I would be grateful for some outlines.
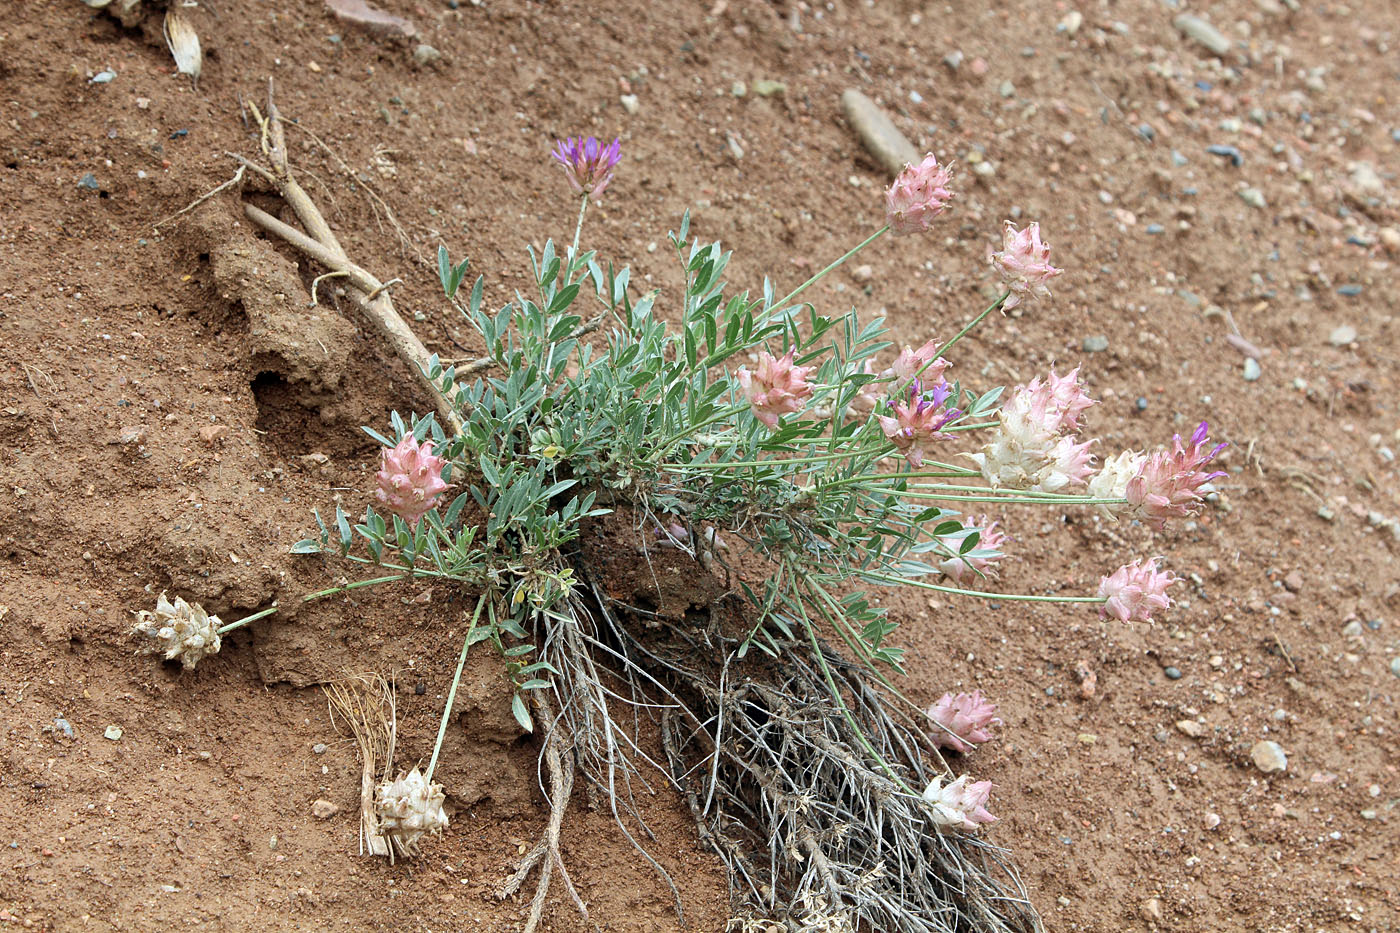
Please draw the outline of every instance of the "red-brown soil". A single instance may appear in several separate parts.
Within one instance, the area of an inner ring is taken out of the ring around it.
[[[960,195],[933,235],[886,242],[809,295],[822,307],[886,313],[907,343],[947,335],[984,303],[1001,219],[1039,220],[1061,266],[1053,300],[989,325],[959,347],[956,374],[978,388],[1080,363],[1100,404],[1087,418],[1103,452],[1159,444],[1205,417],[1230,445],[1219,505],[1161,537],[1084,514],[998,514],[1016,541],[1005,589],[1082,592],[1126,558],[1162,553],[1183,577],[1178,605],[1151,627],[1106,623],[1087,612],[884,593],[910,654],[906,691],[926,703],[946,689],[979,687],[1002,705],[1003,737],[975,754],[973,768],[998,784],[991,838],[1012,851],[1051,930],[1386,930],[1400,927],[1400,767],[1397,495],[1396,192],[1400,8],[1388,0],[1337,3],[1224,0],[1197,7],[1238,44],[1224,63],[1179,36],[1168,4],[1085,4],[1077,35],[1055,30],[1068,3],[693,3],[382,2],[419,26],[416,41],[375,37],[333,19],[318,0],[207,1],[190,12],[208,55],[197,91],[173,72],[155,13],[131,30],[73,0],[33,0],[0,8],[0,294],[0,921],[45,930],[518,929],[527,905],[491,896],[545,823],[533,743],[511,727],[500,669],[484,651],[469,664],[465,707],[442,752],[453,825],[421,858],[392,866],[355,855],[359,763],[314,684],[345,669],[398,672],[401,757],[428,756],[463,630],[464,595],[440,587],[360,592],[244,629],[191,675],[133,655],[129,616],[169,589],[229,618],[335,580],[346,568],[287,554],[318,506],[364,507],[375,450],[358,425],[383,425],[391,408],[426,410],[405,369],[330,297],[308,310],[312,265],[254,233],[230,191],[155,231],[152,226],[233,174],[229,152],[255,153],[246,111],[274,79],[281,110],[316,135],[291,132],[292,156],[353,258],[399,285],[395,300],[429,346],[449,357],[477,350],[425,263],[440,241],[488,276],[487,300],[500,303],[527,279],[526,245],[569,235],[573,205],[547,151],[555,136],[621,135],[626,159],[589,227],[589,244],[673,297],[679,279],[663,237],[693,207],[695,232],[736,250],[731,282],[796,282],[880,222],[884,178],[843,123],[837,98],[850,85],[881,101],[916,144],[957,161]],[[669,890],[613,829],[610,814],[579,799],[567,827],[563,852],[594,920],[607,930],[678,929]],[[680,801],[664,788],[647,801],[652,853],[678,880],[690,930],[724,929],[727,885]],[[1245,381],[1229,323],[1265,352],[1258,381]],[[1268,738],[1287,750],[1287,772],[1263,774],[1248,750]],[[550,930],[588,930],[559,891],[545,916]],[[1237,146],[1243,164],[1205,153],[1211,143]],[[414,64],[418,40],[442,52],[440,62]],[[325,822],[310,813],[318,797],[342,808]],[[783,81],[783,94],[757,96],[758,79]],[[1097,679],[1084,698],[1078,668]]]

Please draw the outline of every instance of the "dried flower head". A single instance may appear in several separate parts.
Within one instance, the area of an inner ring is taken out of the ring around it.
[[[449,822],[443,808],[445,797],[441,783],[429,783],[417,766],[393,782],[385,781],[377,786],[375,792],[375,812],[379,821],[379,831],[392,845],[396,853],[403,855],[415,855],[424,834],[440,834]]]
[[[995,487],[1007,487],[1046,492],[1058,492],[1070,487],[1085,485],[1092,472],[1091,441],[1080,442],[1077,438],[1064,432],[1074,429],[1083,410],[1092,404],[1077,381],[1077,370],[1059,378],[1053,371],[1043,384],[1038,378],[1023,386],[1019,386],[998,412],[998,428],[981,451],[968,455],[978,466],[986,480]]]
[[[887,221],[893,234],[897,236],[923,232],[930,228],[934,219],[942,212],[954,194],[949,187],[952,179],[950,167],[940,165],[934,155],[930,153],[917,165],[906,165],[886,193]]]
[[[1098,595],[1108,600],[1099,609],[1100,617],[1112,616],[1122,622],[1137,621],[1150,622],[1152,611],[1167,609],[1172,603],[1166,592],[1167,588],[1179,579],[1167,571],[1158,571],[1157,557],[1144,561],[1135,561],[1121,567],[1112,574],[1102,578]]]
[[[221,637],[218,632],[221,622],[217,616],[210,615],[198,604],[190,604],[178,595],[172,604],[163,592],[158,598],[155,611],[141,610],[136,613],[138,620],[132,632],[150,639],[143,643],[141,650],[148,654],[162,654],[166,660],[180,659],[184,670],[193,670],[199,661],[208,656],[218,653],[221,647]]]
[[[1003,305],[1003,310],[1010,310],[1029,298],[1048,298],[1050,294],[1047,284],[1050,279],[1061,274],[1063,270],[1052,267],[1048,259],[1050,246],[1041,242],[1038,223],[1032,223],[1024,230],[1018,231],[1012,221],[1005,221],[1003,233],[1004,245],[1002,250],[991,254],[991,261],[1010,291],[1010,295]]]
[[[930,729],[930,737],[934,744],[943,746],[962,753],[971,752],[977,745],[993,739],[990,726],[1003,724],[996,716],[996,706],[985,699],[977,689],[970,693],[946,693],[927,711],[930,717],[940,728]]]
[[[593,137],[572,137],[557,141],[552,155],[563,167],[571,187],[576,194],[586,194],[595,198],[600,196],[613,178],[614,170],[620,160],[620,139],[615,139],[606,146]]]
[[[738,371],[737,378],[755,416],[771,429],[776,429],[781,415],[800,411],[805,400],[811,396],[813,391],[806,378],[813,368],[794,365],[794,351],[790,350],[782,357],[775,357],[766,351],[760,351],[757,371],[751,373],[744,367]]]
[[[979,576],[989,576],[995,573],[994,564],[1004,559],[1005,555],[999,550],[1007,539],[1006,535],[997,529],[997,522],[988,522],[986,515],[971,517],[964,525],[963,531],[939,537],[939,541],[953,553],[939,563],[940,571],[960,584]],[[978,532],[978,540],[974,548],[965,555],[959,552],[971,531]]]
[[[936,441],[949,439],[953,435],[939,430],[962,414],[960,410],[942,408],[952,389],[942,382],[925,394],[918,379],[909,388],[907,400],[893,405],[894,416],[877,416],[884,434],[915,468],[921,467],[926,449]]]
[[[448,485],[442,478],[442,473],[447,464],[446,459],[433,454],[433,441],[427,440],[419,443],[410,432],[393,448],[384,448],[381,452],[382,467],[376,474],[377,488],[375,498],[390,511],[415,527],[424,515],[435,506]]]
[[[1088,482],[1086,494],[1094,498],[1125,498],[1128,483],[1139,474],[1147,459],[1146,454],[1130,450],[1126,450],[1106,460],[1100,470],[1092,476]],[[1111,517],[1126,506],[1122,505],[1101,505],[1100,510]]]
[[[892,366],[890,372],[896,380],[896,391],[901,390],[917,377],[924,385],[936,385],[944,381],[943,374],[950,364],[942,358],[934,359],[940,347],[937,341],[930,340],[916,350],[907,346],[901,351]]]
[[[979,825],[993,822],[998,819],[985,808],[994,785],[990,781],[972,782],[967,774],[945,785],[942,776],[935,777],[923,793],[924,800],[931,805],[933,822],[939,829],[975,831]]]
[[[1169,517],[1187,517],[1199,508],[1208,483],[1226,473],[1222,471],[1206,472],[1202,468],[1226,446],[1223,442],[1207,449],[1209,424],[1203,421],[1184,445],[1179,435],[1174,436],[1172,450],[1153,453],[1141,464],[1138,474],[1127,482],[1124,491],[1129,507],[1129,513],[1160,529]]]

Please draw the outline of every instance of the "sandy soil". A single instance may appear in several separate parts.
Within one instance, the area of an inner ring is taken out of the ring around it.
[[[154,14],[128,29],[72,0],[36,0],[0,8],[0,727],[0,920],[28,929],[518,929],[526,905],[492,896],[545,819],[532,744],[511,725],[499,671],[484,654],[471,663],[460,714],[443,752],[453,825],[420,859],[391,866],[355,856],[358,761],[314,684],[344,669],[398,671],[402,753],[427,757],[461,638],[463,593],[368,591],[244,629],[192,676],[133,655],[129,614],[169,589],[230,618],[336,579],[341,569],[286,554],[319,505],[363,505],[375,449],[357,426],[382,423],[393,406],[425,408],[405,370],[334,301],[307,309],[313,267],[253,232],[231,191],[155,231],[153,225],[233,174],[228,152],[254,152],[245,109],[275,79],[279,105],[309,132],[292,134],[293,155],[350,253],[383,278],[402,277],[396,300],[433,350],[466,357],[473,340],[440,300],[429,258],[440,241],[488,275],[487,300],[502,301],[526,279],[525,245],[568,234],[572,207],[546,152],[557,135],[621,135],[626,159],[590,227],[593,246],[667,292],[679,279],[660,244],[688,206],[697,232],[735,249],[732,282],[797,281],[879,222],[884,176],[845,126],[837,98],[852,86],[879,100],[916,144],[958,162],[960,196],[937,235],[888,242],[808,296],[819,303],[886,313],[908,343],[951,333],[993,286],[984,258],[1005,216],[1040,221],[1064,274],[1054,297],[965,341],[955,372],[973,386],[1009,383],[1080,362],[1100,404],[1087,419],[1104,452],[1161,443],[1205,417],[1230,445],[1219,504],[1163,537],[1082,515],[998,514],[1016,542],[1008,589],[1085,591],[1127,555],[1164,554],[1183,577],[1178,607],[1152,627],[1102,623],[1091,613],[885,594],[911,656],[907,692],[926,703],[946,689],[980,687],[1002,705],[1003,739],[977,752],[977,774],[997,781],[995,841],[1013,852],[1047,928],[1059,930],[1383,930],[1400,928],[1399,753],[1400,607],[1396,306],[1399,7],[1386,0],[1337,4],[1234,0],[1194,5],[1235,43],[1223,61],[1179,34],[1172,4],[890,3],[552,3],[383,0],[420,31],[412,41],[369,34],[332,18],[319,0],[206,2],[191,13],[208,55],[198,91],[175,75]],[[597,810],[575,807],[564,850],[593,918],[606,930],[678,929],[671,893]],[[651,851],[678,881],[689,930],[722,930],[728,914],[726,882],[672,793],[650,799]],[[1266,775],[1249,757],[1258,740],[1282,743],[1288,770]],[[546,913],[550,930],[588,930],[561,893]],[[1247,379],[1235,331],[1261,353],[1259,378]],[[317,798],[341,807],[326,821],[311,816]],[[442,58],[415,62],[419,41]]]

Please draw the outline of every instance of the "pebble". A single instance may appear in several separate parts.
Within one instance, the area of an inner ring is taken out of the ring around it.
[[[1175,723],[1176,728],[1183,734],[1193,738],[1199,738],[1204,732],[1204,726],[1195,720],[1184,719]]]
[[[1145,232],[1149,235],[1160,235],[1165,232],[1164,226],[1156,223],[1146,225]]]
[[[1149,123],[1143,123],[1137,127],[1138,134],[1146,141],[1150,142],[1155,141],[1156,131]]]
[[[1378,818],[1378,812],[1374,809],[1367,808],[1360,811],[1361,818],[1368,821],[1372,821]]]
[[[918,164],[923,156],[914,146],[894,125],[887,115],[867,96],[855,89],[847,89],[841,96],[842,110],[848,122],[866,148],[892,176],[899,173],[906,164]]]
[[[416,46],[412,54],[413,61],[420,66],[425,66],[430,65],[438,61],[442,58],[442,54],[432,46],[424,43]]]
[[[1218,56],[1224,56],[1231,50],[1232,44],[1229,39],[1207,21],[1190,14],[1181,14],[1173,20],[1174,27],[1185,36],[1193,40]]]
[[[327,745],[323,743],[316,743],[312,748],[313,753],[317,755],[325,754],[328,749]]]
[[[747,85],[742,80],[735,80],[731,86],[731,93],[734,98],[742,98],[746,96],[747,92]]]
[[[109,83],[116,78],[116,73],[110,69],[106,69],[96,74],[89,81],[90,84],[104,84]]]
[[[1400,656],[1391,659],[1390,666],[1390,670],[1393,675],[1400,678]]]
[[[620,102],[625,110],[630,114],[638,114],[640,107],[638,96],[629,94],[620,96]]]
[[[755,93],[762,97],[767,97],[781,95],[785,94],[787,88],[785,82],[767,79],[759,79],[753,82],[753,89]]]
[[[1098,335],[1085,338],[1082,343],[1082,349],[1086,352],[1101,352],[1108,349],[1109,343],[1107,336]]]
[[[855,280],[862,283],[871,281],[874,276],[874,271],[872,266],[868,264],[863,264],[855,267],[852,271],[852,275]]]
[[[1062,19],[1056,28],[1058,32],[1062,32],[1068,37],[1073,38],[1082,26],[1084,18],[1082,13],[1074,9]]]
[[[1243,164],[1243,157],[1238,148],[1233,146],[1216,144],[1211,145],[1206,148],[1207,153],[1229,159],[1233,166],[1238,167]]]
[[[1138,397],[1135,401],[1135,408],[1139,411],[1146,411],[1149,404],[1147,397]]]
[[[104,731],[104,737],[109,740],[113,741],[117,741],[121,739],[123,735],[123,731],[118,725],[108,725]]]
[[[1347,345],[1355,341],[1358,335],[1356,329],[1350,325],[1340,325],[1332,330],[1328,339],[1329,343],[1339,347]]]
[[[1294,569],[1285,575],[1282,582],[1289,591],[1296,593],[1300,591],[1305,584],[1306,580],[1301,571]]]
[[[122,429],[119,435],[119,442],[123,445],[128,445],[141,443],[146,438],[146,429],[142,426],[129,426]]]
[[[1170,680],[1177,680],[1181,679],[1183,675],[1181,671],[1174,666],[1169,666],[1164,669],[1165,676]]]
[[[332,802],[324,799],[318,799],[312,803],[311,811],[313,816],[318,819],[325,820],[339,812],[340,807]]]
[[[1009,80],[1003,80],[998,87],[998,92],[1001,97],[1005,98],[1009,98],[1015,95],[1015,85]]]
[[[1259,362],[1252,357],[1245,360],[1243,368],[1243,376],[1244,380],[1250,382],[1257,381],[1261,375],[1261,368]]]
[[[1258,768],[1266,773],[1286,771],[1288,761],[1283,749],[1277,742],[1269,741],[1261,741],[1254,744],[1250,753],[1251,759]]]
[[[944,65],[952,71],[956,72],[961,66],[964,60],[964,55],[960,50],[956,50],[944,56],[942,60]]]
[[[82,175],[77,184],[79,188],[90,190],[98,190],[99,184],[94,174],[90,172]]]
[[[1351,297],[1357,296],[1361,294],[1363,290],[1363,286],[1356,284],[1348,284],[1338,287],[1337,292],[1341,295]]]
[[[57,717],[54,721],[55,726],[66,738],[73,739],[75,735],[73,728],[69,722],[64,717]]]
[[[1239,196],[1249,205],[1256,208],[1262,209],[1267,206],[1263,194],[1256,188],[1248,187],[1239,191]]]
[[[1170,156],[1171,160],[1175,166],[1183,166],[1187,165],[1189,160],[1181,153],[1176,150],[1172,150]]]

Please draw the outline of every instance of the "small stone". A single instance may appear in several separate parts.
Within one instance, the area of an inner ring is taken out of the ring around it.
[[[1149,400],[1145,397],[1138,397],[1135,401],[1134,406],[1137,411],[1146,411],[1149,405]]]
[[[1209,812],[1205,815],[1204,822],[1207,829],[1214,829],[1220,825],[1222,819],[1219,814],[1213,812]]]
[[[122,429],[119,435],[119,442],[123,445],[127,445],[138,444],[144,441],[146,434],[146,429],[141,426],[129,426]]]
[[[1057,904],[1062,907],[1067,907],[1071,905],[1071,900],[1067,897],[1063,895],[1059,895],[1056,900]]]
[[[313,754],[320,755],[325,754],[328,749],[327,745],[323,743],[316,743],[312,748]]]
[[[1288,762],[1283,749],[1276,741],[1261,741],[1254,744],[1250,753],[1251,759],[1258,768],[1266,773],[1281,772],[1286,770]]]
[[[89,81],[90,84],[104,84],[109,83],[116,78],[116,73],[110,69],[106,69],[93,76]]]
[[[1217,145],[1211,145],[1206,148],[1207,153],[1225,158],[1229,160],[1233,166],[1240,167],[1243,163],[1243,157],[1238,148],[1234,146],[1215,144]]]
[[[1086,352],[1101,352],[1108,349],[1109,343],[1107,336],[1098,335],[1085,338],[1082,343],[1082,349]]]
[[[762,97],[768,97],[781,95],[785,94],[787,87],[784,82],[767,79],[759,79],[753,82],[753,89],[756,94]]]
[[[1374,809],[1367,808],[1360,811],[1361,818],[1368,821],[1372,821],[1378,818],[1378,812]]]
[[[1015,85],[1009,80],[1003,80],[998,87],[998,92],[1001,97],[1005,98],[1009,98],[1015,95]]]
[[[874,272],[873,267],[868,264],[863,264],[855,267],[852,271],[852,277],[858,282],[864,283],[872,280],[874,276]]]
[[[1345,625],[1342,630],[1342,636],[1349,638],[1361,638],[1364,634],[1364,629],[1360,619],[1353,619]]]
[[[1178,167],[1187,165],[1189,161],[1183,154],[1175,150],[1171,150],[1170,157],[1173,164]]]
[[[944,56],[942,60],[944,65],[952,71],[956,72],[961,66],[964,60],[964,55],[960,50],[956,50]]]
[[[979,77],[986,75],[989,70],[989,65],[985,59],[979,57],[972,60],[969,66],[971,73]]]
[[[637,114],[640,109],[639,98],[635,95],[628,94],[620,96],[620,101],[624,109],[630,114]]]
[[[1246,204],[1259,209],[1264,209],[1267,205],[1262,193],[1257,188],[1247,187],[1238,192],[1240,197]]]
[[[1363,286],[1356,284],[1346,284],[1338,287],[1337,292],[1341,295],[1349,297],[1354,297],[1360,295],[1363,290]]]
[[[1232,48],[1231,41],[1212,25],[1199,17],[1189,14],[1181,14],[1173,20],[1174,27],[1185,36],[1193,40],[1218,56],[1225,56]]]
[[[1155,223],[1146,225],[1145,232],[1149,235],[1160,235],[1164,233],[1165,229],[1163,225]]]
[[[747,86],[745,82],[736,80],[731,86],[731,95],[736,98],[742,98],[746,96],[747,92]]]
[[[420,66],[427,66],[435,63],[441,60],[442,54],[432,46],[425,43],[420,43],[414,49],[412,55],[414,63]]]
[[[200,428],[198,433],[201,441],[207,446],[213,447],[221,444],[228,432],[228,426],[220,424],[210,424]]]
[[[891,176],[898,174],[905,165],[921,162],[922,154],[895,126],[888,116],[867,96],[855,89],[849,89],[842,93],[841,104],[846,120],[868,150]]]
[[[1350,325],[1339,325],[1330,332],[1328,340],[1331,345],[1340,347],[1347,345],[1355,341],[1358,335],[1356,328]]]
[[[1259,362],[1252,357],[1245,360],[1243,368],[1243,377],[1245,381],[1253,382],[1258,380],[1261,375],[1261,368]]]
[[[99,184],[94,174],[90,172],[82,175],[77,184],[79,188],[90,190],[99,190]]]
[[[1065,16],[1056,27],[1058,32],[1061,32],[1072,39],[1079,31],[1083,23],[1084,18],[1081,12],[1074,10]]]
[[[340,807],[332,802],[324,799],[318,799],[312,803],[311,813],[314,817],[321,820],[325,820],[330,818],[340,811]]]
[[[109,740],[113,741],[117,741],[121,739],[123,735],[123,731],[118,725],[108,725],[104,731],[104,737]]]
[[[1387,251],[1393,253],[1400,252],[1400,229],[1392,227],[1388,227],[1378,230],[1378,237],[1381,244]]]
[[[1183,719],[1175,723],[1177,730],[1186,735],[1193,738],[1199,738],[1204,732],[1204,727],[1198,721],[1187,719]]]
[[[1389,667],[1392,674],[1397,677],[1400,677],[1400,656],[1391,659]]]
[[[75,735],[73,728],[69,722],[64,717],[57,717],[54,721],[55,726],[67,739],[73,739]]]
[[[1144,900],[1140,906],[1141,913],[1145,919],[1156,922],[1163,920],[1163,912],[1160,899],[1155,897]]]
[[[1170,680],[1177,680],[1181,679],[1183,675],[1181,671],[1174,666],[1169,666],[1164,669],[1164,675]]]

